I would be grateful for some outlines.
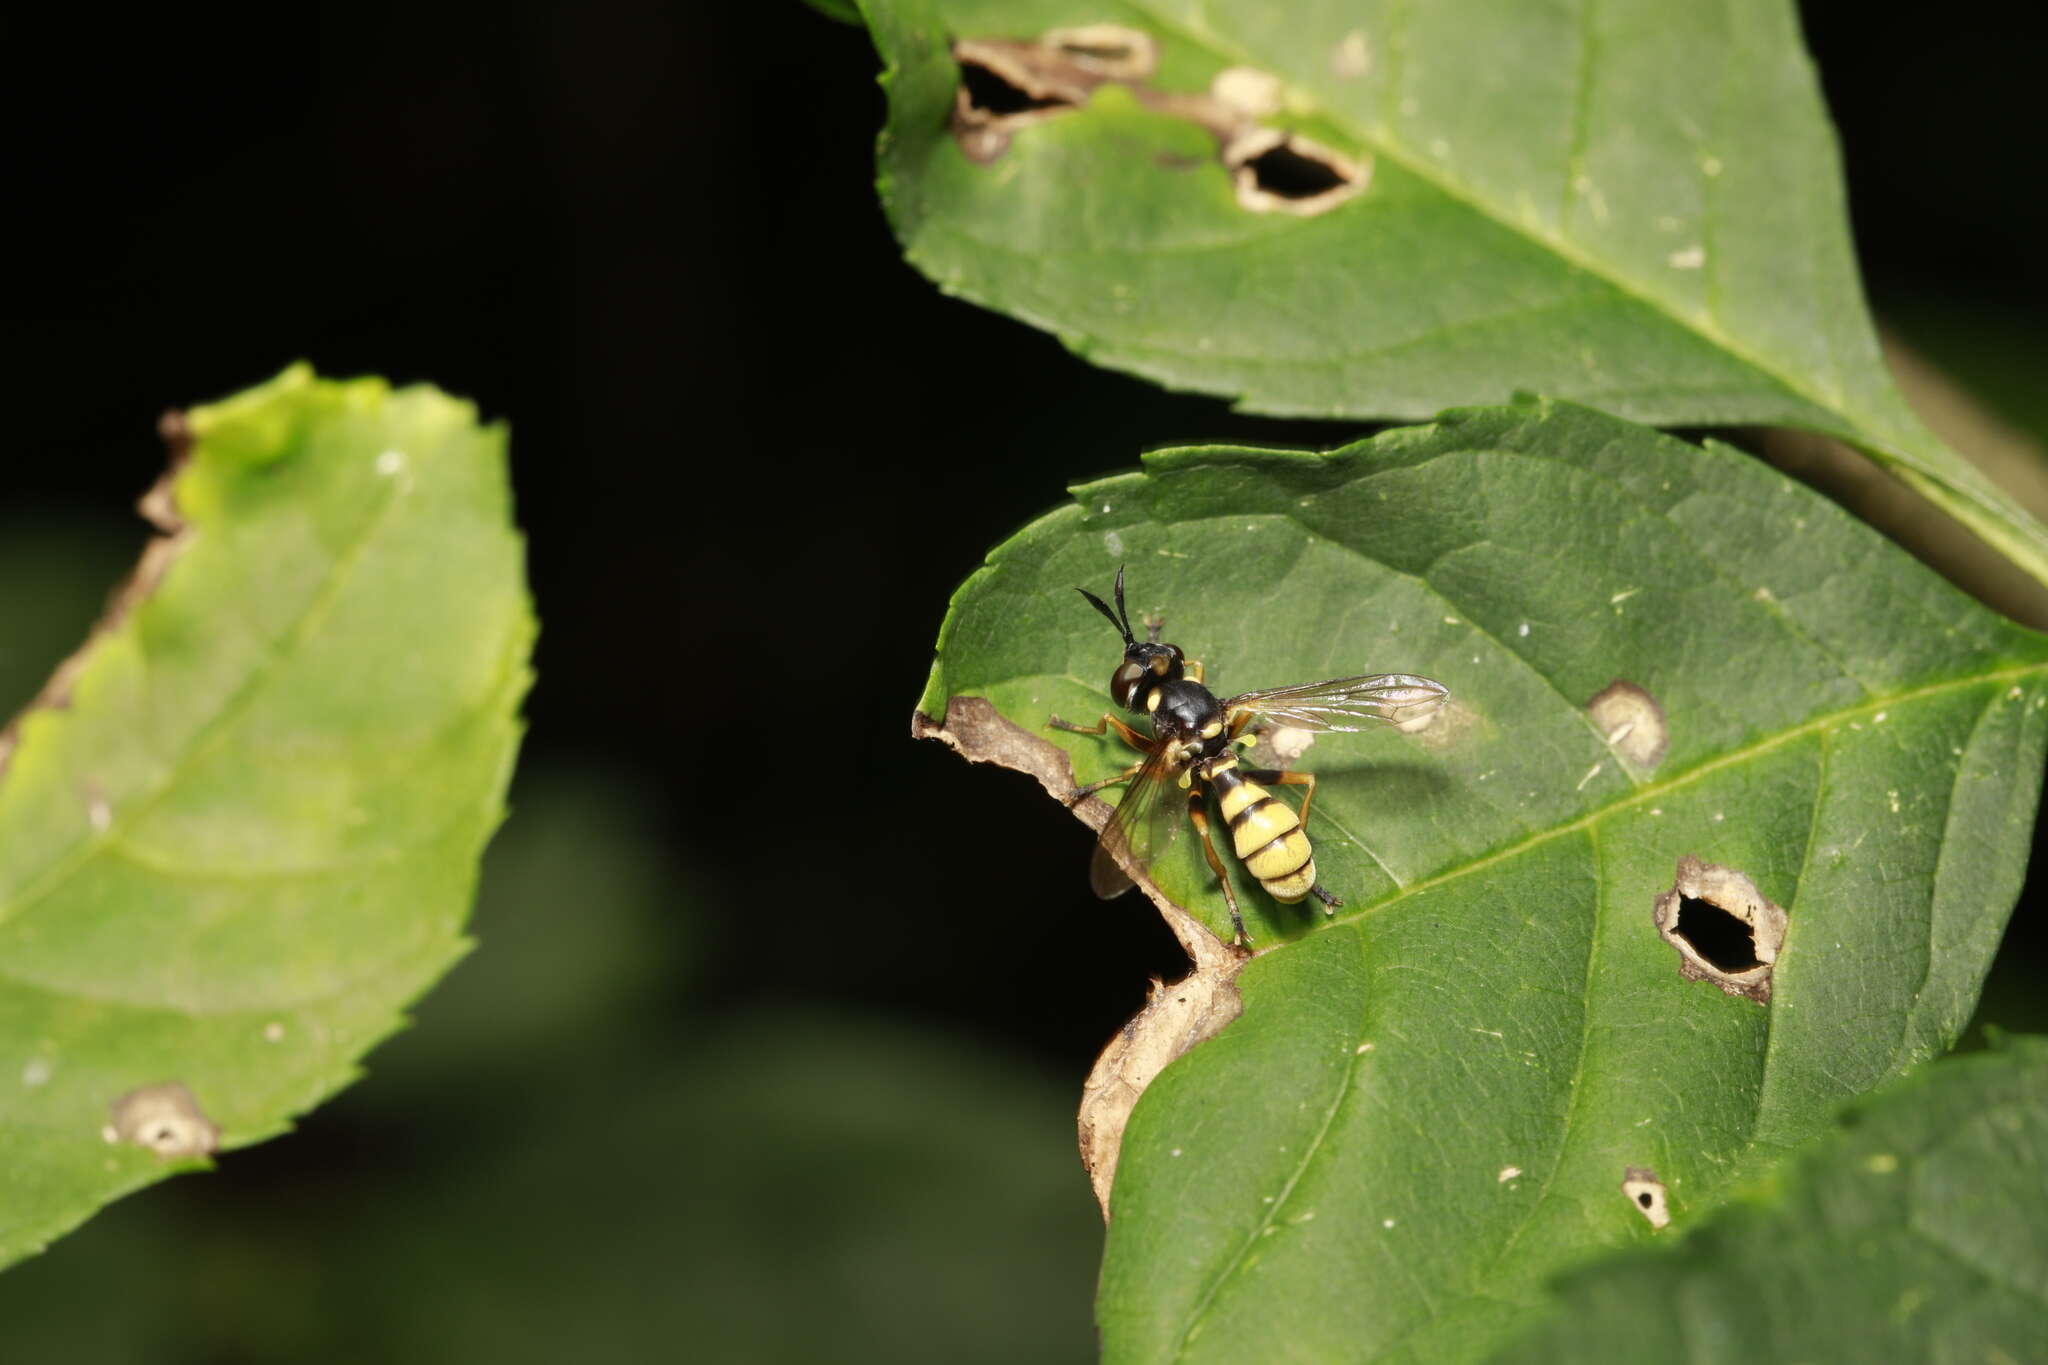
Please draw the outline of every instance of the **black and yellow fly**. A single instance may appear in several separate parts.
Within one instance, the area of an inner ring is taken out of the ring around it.
[[[1123,568],[1115,580],[1116,611],[1084,587],[1076,589],[1119,630],[1125,644],[1123,660],[1110,682],[1111,695],[1119,706],[1152,722],[1149,736],[1106,711],[1093,727],[1048,717],[1049,727],[1097,736],[1112,730],[1143,757],[1120,773],[1076,790],[1074,802],[1115,783],[1131,784],[1113,816],[1103,827],[1090,865],[1093,890],[1105,899],[1124,893],[1177,836],[1181,823],[1173,803],[1160,799],[1169,782],[1187,791],[1186,815],[1200,835],[1207,861],[1219,880],[1240,946],[1249,942],[1234,891],[1210,836],[1206,799],[1212,791],[1231,834],[1236,855],[1276,901],[1292,905],[1314,894],[1330,914],[1343,902],[1320,884],[1306,828],[1317,779],[1311,773],[1240,766],[1235,747],[1254,742],[1247,730],[1256,719],[1305,731],[1356,731],[1366,727],[1353,721],[1411,725],[1427,720],[1450,694],[1434,680],[1407,674],[1362,675],[1242,694],[1220,701],[1204,684],[1203,664],[1187,659],[1178,646],[1160,641],[1161,622],[1149,621],[1146,641],[1135,639],[1125,605]],[[1265,784],[1305,786],[1299,813],[1268,792]]]

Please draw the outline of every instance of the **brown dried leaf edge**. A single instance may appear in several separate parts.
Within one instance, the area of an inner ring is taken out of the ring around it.
[[[1106,1221],[1110,1214],[1111,1190],[1126,1124],[1142,1092],[1168,1063],[1219,1032],[1242,1012],[1234,980],[1251,955],[1224,943],[1184,909],[1166,897],[1148,877],[1139,872],[1133,880],[1157,908],[1190,958],[1193,970],[1171,985],[1154,978],[1146,1005],[1108,1042],[1085,1082],[1077,1121],[1081,1157]],[[1069,756],[1058,747],[1002,717],[983,697],[950,697],[943,722],[919,712],[912,716],[912,737],[940,741],[973,763],[991,763],[1032,777],[1092,830],[1099,830],[1115,809],[1096,795],[1074,804],[1070,798],[1077,785]]]
[[[133,608],[152,594],[175,558],[181,553],[188,539],[186,524],[173,502],[172,489],[188,459],[192,438],[182,412],[166,412],[158,428],[170,451],[166,470],[138,503],[138,510],[159,532],[146,545],[136,566],[112,594],[106,610],[79,648],[59,664],[36,697],[0,731],[0,778],[5,776],[24,718],[35,711],[68,707],[74,687],[102,639],[116,631]]]

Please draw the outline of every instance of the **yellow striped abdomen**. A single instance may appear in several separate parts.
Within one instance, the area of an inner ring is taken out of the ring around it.
[[[1236,854],[1276,901],[1292,904],[1306,898],[1317,879],[1311,846],[1294,810],[1254,783],[1246,779],[1220,794],[1220,809],[1231,830]]]

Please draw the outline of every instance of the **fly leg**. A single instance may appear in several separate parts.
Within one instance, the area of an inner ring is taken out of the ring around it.
[[[1229,910],[1235,933],[1233,943],[1237,946],[1249,946],[1250,940],[1245,929],[1240,910],[1225,869],[1214,847],[1210,832],[1205,793],[1199,786],[1190,786],[1189,805],[1189,816],[1199,835],[1208,862],[1217,877]]]
[[[1081,734],[1102,735],[1113,730],[1132,748],[1148,754],[1154,746],[1151,740],[1112,714],[1105,712],[1094,726],[1084,726],[1066,721],[1056,716],[1048,716],[1046,727]]]
[[[1082,726],[1051,715],[1046,723],[1048,727],[1075,733],[1100,735],[1113,731],[1131,748],[1149,756],[1154,746],[1150,739],[1109,713],[1104,713],[1094,726]],[[1076,804],[1103,788],[1127,781],[1136,776],[1143,766],[1141,759],[1119,773],[1075,790],[1069,801],[1070,805]]]
[[[1128,781],[1137,776],[1144,766],[1144,761],[1140,760],[1118,773],[1074,790],[1068,801],[1069,806],[1075,805],[1104,788]]]
[[[1264,785],[1304,785],[1307,789],[1297,813],[1300,829],[1306,833],[1312,799],[1316,785],[1316,778],[1312,773],[1273,769],[1244,769],[1247,779]],[[1323,903],[1326,915],[1333,914],[1335,909],[1343,906],[1343,901],[1317,882],[1310,887],[1310,892]]]

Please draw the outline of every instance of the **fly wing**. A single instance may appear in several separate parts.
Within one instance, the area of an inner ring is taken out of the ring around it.
[[[1162,745],[1148,757],[1142,769],[1131,781],[1120,804],[1103,827],[1093,853],[1090,870],[1091,888],[1102,899],[1112,899],[1134,886],[1128,867],[1142,871],[1173,843],[1182,823],[1173,800],[1167,798],[1173,787],[1166,746]]]
[[[1242,694],[1224,703],[1234,728],[1254,714],[1293,728],[1311,731],[1356,731],[1365,728],[1364,722],[1379,722],[1407,728],[1418,726],[1435,714],[1451,694],[1442,684],[1421,676],[1393,673],[1350,677]]]

